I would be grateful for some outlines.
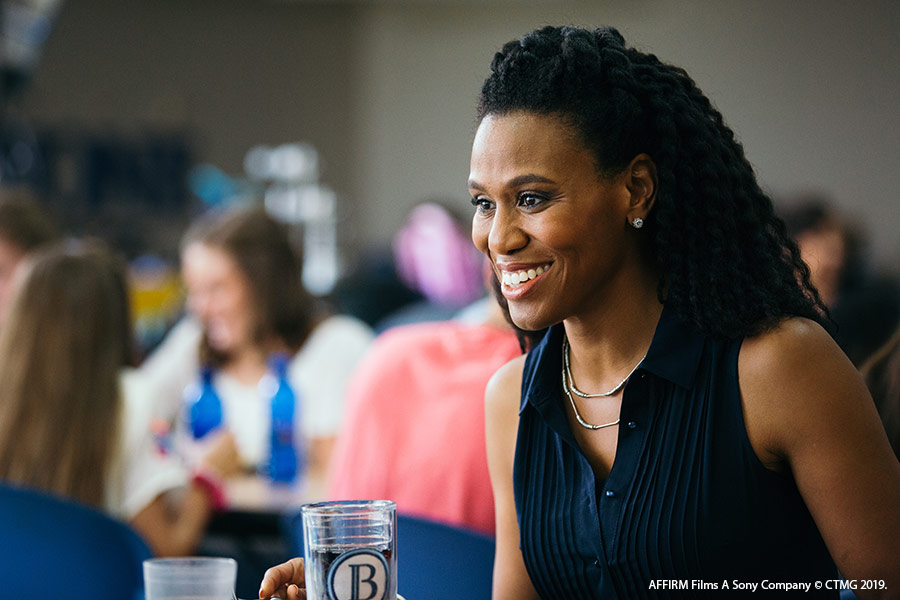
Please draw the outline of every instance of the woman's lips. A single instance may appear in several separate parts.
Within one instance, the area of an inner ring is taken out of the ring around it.
[[[547,272],[551,268],[552,262],[534,267],[525,268],[513,271],[502,271],[501,280],[502,285],[501,288],[504,296],[511,297],[519,297],[534,285],[534,282]]]

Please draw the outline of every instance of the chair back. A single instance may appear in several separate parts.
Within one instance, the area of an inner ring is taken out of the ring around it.
[[[37,491],[0,484],[0,598],[19,598],[38,597],[48,594],[71,600],[129,600],[142,597],[143,582],[142,561],[151,557],[151,552],[142,540],[129,526],[98,511],[72,501]]]
[[[399,513],[397,517],[398,588],[398,592],[410,600],[457,600],[462,597],[471,600],[490,600],[491,593],[495,543],[492,538],[476,532],[427,519]]]
[[[289,509],[281,514],[279,525],[282,537],[286,543],[289,552],[292,557],[304,557],[305,544],[302,517],[302,513],[300,509]]]

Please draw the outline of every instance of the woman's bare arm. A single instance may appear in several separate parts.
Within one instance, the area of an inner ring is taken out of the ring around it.
[[[900,464],[893,453],[876,410],[860,375],[823,328],[810,321],[797,318],[785,321],[778,328],[744,342],[739,361],[739,378],[748,436],[761,461],[774,469],[790,471],[842,575],[848,579],[883,581],[886,589],[859,589],[854,592],[861,598],[900,598]]]
[[[519,544],[519,531],[514,503],[512,474],[517,431],[524,357],[518,357],[498,370],[488,383],[486,391],[486,430],[488,463],[493,490],[496,520],[496,548],[493,578],[493,600],[519,600],[538,599],[525,567]]]
[[[183,556],[193,554],[205,531],[206,526],[213,512],[212,506],[205,491],[195,484],[191,484],[184,497],[179,499],[177,506],[173,506],[173,499],[164,494],[158,496],[129,522],[147,543],[155,556]]]
[[[132,518],[130,524],[143,537],[156,556],[182,556],[192,554],[202,538],[214,509],[214,502],[210,495],[210,490],[193,481],[189,484],[186,494],[176,500],[167,494],[161,494]],[[230,432],[220,432],[210,443],[210,447],[201,462],[205,471],[212,475],[223,479],[235,473],[241,464],[236,442]]]

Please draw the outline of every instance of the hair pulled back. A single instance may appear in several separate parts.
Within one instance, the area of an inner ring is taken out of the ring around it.
[[[694,323],[707,334],[731,337],[750,335],[769,329],[786,316],[808,317],[822,323],[827,312],[809,281],[809,271],[774,210],[772,200],[761,190],[741,146],[721,116],[683,69],[663,63],[655,56],[626,47],[623,38],[615,28],[600,28],[592,31],[571,27],[544,27],[507,44],[492,58],[491,73],[483,85],[477,110],[478,121],[487,116],[523,111],[554,116],[571,127],[585,146],[594,154],[600,176],[610,176],[623,170],[637,154],[647,153],[656,164],[658,177],[656,202],[642,229],[659,273],[659,296],[684,319]]]

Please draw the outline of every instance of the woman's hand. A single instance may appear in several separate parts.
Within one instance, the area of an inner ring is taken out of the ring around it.
[[[289,600],[306,600],[304,569],[304,562],[302,558],[295,558],[286,562],[270,568],[265,573],[259,592],[259,598],[268,598],[276,596]]]
[[[241,457],[233,434],[228,430],[211,433],[202,443],[204,447],[200,459],[201,468],[210,470],[216,475],[222,478],[227,478],[238,473],[241,467]]]

